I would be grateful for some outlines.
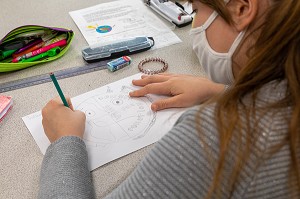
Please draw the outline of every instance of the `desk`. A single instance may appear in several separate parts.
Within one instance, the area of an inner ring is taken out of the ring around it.
[[[57,95],[56,91],[53,88],[53,82],[8,92],[4,94],[12,96],[14,101],[14,107],[4,120],[0,124],[0,199],[17,198],[36,198],[38,193],[40,168],[43,157],[37,145],[22,120],[21,117],[40,110],[50,99]],[[87,43],[70,16],[68,12],[108,2],[108,0],[54,0],[48,1],[26,0],[11,0],[9,1],[0,1],[0,6],[1,10],[0,17],[0,38],[4,37],[9,31],[19,26],[30,24],[48,26],[63,27],[71,29],[75,32],[75,37],[68,52],[61,58],[50,63],[35,66],[19,71],[7,74],[0,74],[0,83],[22,78],[48,73],[52,71],[59,70],[84,64],[81,54],[81,50]],[[203,75],[203,70],[200,66],[196,57],[192,50],[190,37],[188,33],[191,26],[181,28],[176,28],[174,31],[183,42],[178,44],[152,51],[148,51],[130,56],[134,60],[130,66],[112,73],[107,70],[103,70],[74,77],[60,80],[60,84],[65,94],[73,97],[104,85],[137,73],[138,73],[137,63],[145,57],[160,57],[166,60],[169,64],[169,68],[167,72],[172,73]],[[119,184],[134,168],[151,147],[151,145],[143,149],[107,164],[93,171],[92,174],[97,198],[102,198]]]

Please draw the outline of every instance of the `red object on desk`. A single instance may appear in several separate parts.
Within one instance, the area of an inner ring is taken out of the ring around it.
[[[12,107],[13,101],[12,103],[12,98],[9,96],[0,95],[0,123]]]

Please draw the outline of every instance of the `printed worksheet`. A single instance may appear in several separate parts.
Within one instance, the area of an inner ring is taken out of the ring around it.
[[[72,18],[82,33],[84,37],[90,46],[105,44],[114,41],[122,40],[138,36],[142,36],[153,37],[155,41],[155,44],[152,49],[160,48],[181,42],[181,41],[174,32],[170,29],[171,25],[167,26],[159,17],[155,15],[151,9],[144,4],[142,0],[120,0],[101,4],[91,7],[75,11],[69,13]]]
[[[89,168],[92,170],[113,160],[119,158],[158,141],[161,137],[169,131],[185,109],[170,109],[154,112],[150,108],[152,101],[163,98],[162,96],[154,95],[148,95],[144,97],[136,98],[129,97],[129,92],[138,88],[132,85],[132,80],[140,78],[142,74],[140,73],[126,78],[72,98],[74,109],[83,111],[86,115],[86,127],[83,139],[87,147],[89,158]],[[42,125],[42,117],[40,111],[26,116],[22,118],[40,149],[44,155],[50,143],[44,132]]]

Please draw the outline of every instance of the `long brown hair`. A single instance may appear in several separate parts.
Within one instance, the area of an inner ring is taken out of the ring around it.
[[[292,185],[291,190],[299,194],[300,186],[300,162],[299,158],[300,146],[300,0],[273,0],[265,15],[265,21],[259,28],[260,33],[256,42],[253,47],[250,59],[247,65],[243,68],[232,87],[222,95],[210,101],[208,104],[215,103],[215,117],[220,140],[219,160],[217,161],[216,170],[207,198],[210,198],[221,192],[222,179],[225,174],[224,168],[225,160],[228,156],[229,149],[232,139],[238,137],[238,146],[241,148],[233,162],[233,169],[230,174],[231,180],[229,187],[232,192],[241,171],[250,154],[251,146],[255,141],[255,135],[260,133],[251,126],[251,122],[255,118],[259,118],[260,114],[256,107],[255,101],[260,88],[273,81],[286,81],[287,85],[285,97],[283,99],[264,108],[265,112],[280,108],[292,107],[291,111],[291,115],[287,116],[288,127],[286,139],[273,150],[274,153],[284,145],[289,145],[291,158],[290,179],[296,179],[296,187]],[[198,0],[208,5],[218,12],[222,16],[226,16],[225,19],[230,17],[225,5],[224,0]],[[243,130],[241,126],[246,126],[246,144],[242,141],[241,136]],[[243,104],[243,100],[246,96],[251,96],[252,104]],[[196,119],[200,122],[197,125],[200,131],[202,106]],[[243,120],[239,113],[245,114]],[[230,22],[230,20],[225,21]]]

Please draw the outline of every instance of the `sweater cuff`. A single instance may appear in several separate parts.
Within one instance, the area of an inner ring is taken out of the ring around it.
[[[55,148],[60,147],[66,145],[68,145],[73,142],[74,143],[80,145],[82,145],[80,146],[86,148],[84,141],[79,137],[77,136],[64,136],[60,138],[54,142],[50,144],[46,151],[46,153],[48,153],[55,149]]]
[[[74,199],[81,198],[94,198],[94,192],[90,174],[88,166],[88,156],[86,148],[84,141],[80,138],[75,136],[65,136],[52,143],[48,148],[44,157],[41,169],[40,181],[39,198],[47,199],[50,198],[70,198]]]

